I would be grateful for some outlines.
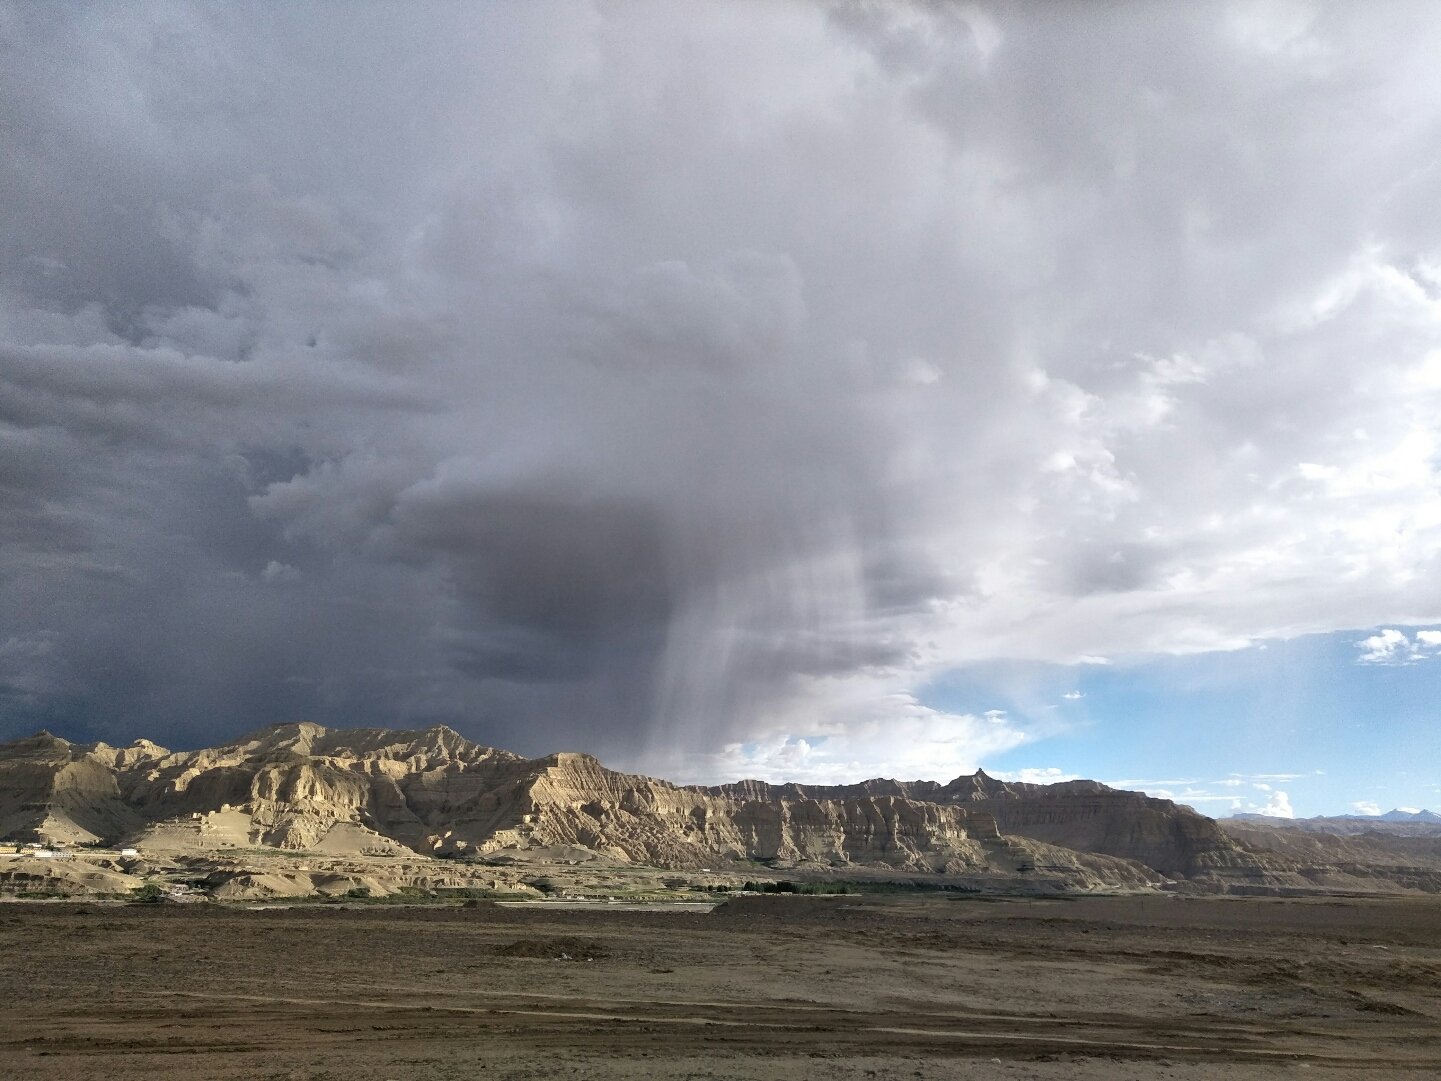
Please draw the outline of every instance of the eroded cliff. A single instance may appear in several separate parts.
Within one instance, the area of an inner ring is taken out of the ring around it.
[[[226,745],[177,753],[143,740],[124,748],[73,744],[46,733],[0,747],[0,836],[74,843],[105,841],[176,853],[255,847],[354,855],[418,854],[489,859],[576,848],[614,861],[693,869],[746,860],[832,872],[850,867],[889,868],[913,873],[1026,876],[1064,886],[1143,886],[1182,881],[1207,889],[1285,887],[1304,881],[1296,854],[1248,844],[1186,807],[1087,781],[1045,786],[1004,782],[980,772],[948,782],[876,780],[842,786],[771,785],[753,781],[699,788],[611,770],[586,754],[563,753],[532,760],[471,742],[445,727],[421,731],[331,730],[307,723],[273,726]]]

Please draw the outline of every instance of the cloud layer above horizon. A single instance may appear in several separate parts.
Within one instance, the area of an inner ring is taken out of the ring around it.
[[[163,4],[0,7],[0,620],[0,736],[49,724],[84,736],[197,743],[281,719],[392,726],[445,722],[488,742],[533,752],[573,746],[630,764],[748,772],[956,771],[1029,738],[1004,716],[951,715],[924,704],[920,688],[949,667],[1002,658],[1075,664],[1123,655],[1204,651],[1308,633],[1441,622],[1441,217],[1440,19],[1432,5],[1231,5],[534,4],[351,7]],[[1422,647],[1386,639],[1361,659],[1383,661]]]

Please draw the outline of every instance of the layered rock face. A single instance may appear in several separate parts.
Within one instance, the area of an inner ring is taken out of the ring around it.
[[[459,822],[455,833],[484,852],[512,845],[580,845],[626,859],[680,865],[710,862],[719,858],[807,861],[825,864],[872,863],[917,870],[938,870],[948,863],[983,862],[983,843],[997,839],[996,823],[987,815],[892,797],[836,798],[739,798],[606,769],[588,755],[560,754],[538,761],[540,768],[488,802],[505,804],[511,795],[520,818],[513,826],[481,839]]]
[[[118,775],[104,753],[93,755],[45,732],[0,747],[0,836],[28,839],[42,837],[75,843],[89,843],[140,830],[145,821],[124,800],[118,786]]]
[[[715,795],[766,800],[803,799],[840,800],[882,796],[959,808],[991,816],[1002,834],[1034,839],[1063,848],[1135,860],[1164,874],[1189,876],[1250,863],[1238,847],[1212,820],[1167,800],[1152,798],[1140,793],[1113,789],[1092,780],[1043,785],[1001,781],[980,772],[948,782],[873,780],[846,786],[768,785],[755,781],[706,789]]]
[[[1166,800],[1152,798],[1139,793],[1113,790],[1083,782],[1048,786],[1039,792],[973,799],[966,805],[991,812],[1003,832],[1029,837],[1063,847],[1135,859],[1168,876],[1195,876],[1251,863],[1213,821]]]
[[[1385,829],[1365,831],[1354,830],[1333,834],[1316,829],[1314,821],[1293,823],[1289,820],[1275,820],[1275,825],[1253,820],[1228,820],[1221,824],[1226,833],[1249,851],[1259,854],[1267,864],[1288,866],[1295,885],[1340,890],[1374,891],[1388,887],[1441,892],[1441,830],[1427,834],[1395,833]]]
[[[1235,881],[1260,886],[1294,884],[1294,861],[1266,859],[1188,808],[1088,781],[1045,786],[1001,782],[980,772],[945,783],[874,780],[846,786],[771,785],[752,781],[714,787],[687,787],[607,769],[589,755],[566,753],[533,760],[472,743],[452,731],[328,730],[310,723],[271,727],[224,746],[176,753],[143,740],[124,748],[76,744],[45,734],[0,746],[0,837],[133,844],[157,851],[198,852],[261,846],[339,854],[499,855],[581,848],[617,861],[694,869],[740,859],[827,870],[857,866],[960,875],[1052,876],[1060,884],[1143,886],[1180,878],[1216,887]]]

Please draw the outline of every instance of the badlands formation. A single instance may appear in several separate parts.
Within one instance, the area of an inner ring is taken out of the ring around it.
[[[872,780],[840,787],[752,782],[690,788],[607,769],[587,754],[561,753],[534,760],[476,744],[443,726],[422,731],[338,730],[302,723],[273,726],[224,746],[176,753],[142,739],[127,747],[75,744],[46,733],[0,746],[0,838],[15,845],[0,861],[0,893],[122,894],[156,879],[220,899],[465,890],[472,896],[552,893],[614,896],[666,887],[723,890],[751,880],[900,882],[986,892],[1167,891],[1188,893],[1441,892],[1441,831],[1411,836],[1301,832],[1256,822],[1218,823],[1184,806],[1088,781],[1041,785],[1002,782],[979,772],[947,782]],[[63,848],[62,857],[37,855],[24,844]]]

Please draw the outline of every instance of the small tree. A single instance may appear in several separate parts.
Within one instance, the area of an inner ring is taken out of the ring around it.
[[[158,883],[148,882],[131,891],[133,903],[160,903],[164,896],[164,891]]]

